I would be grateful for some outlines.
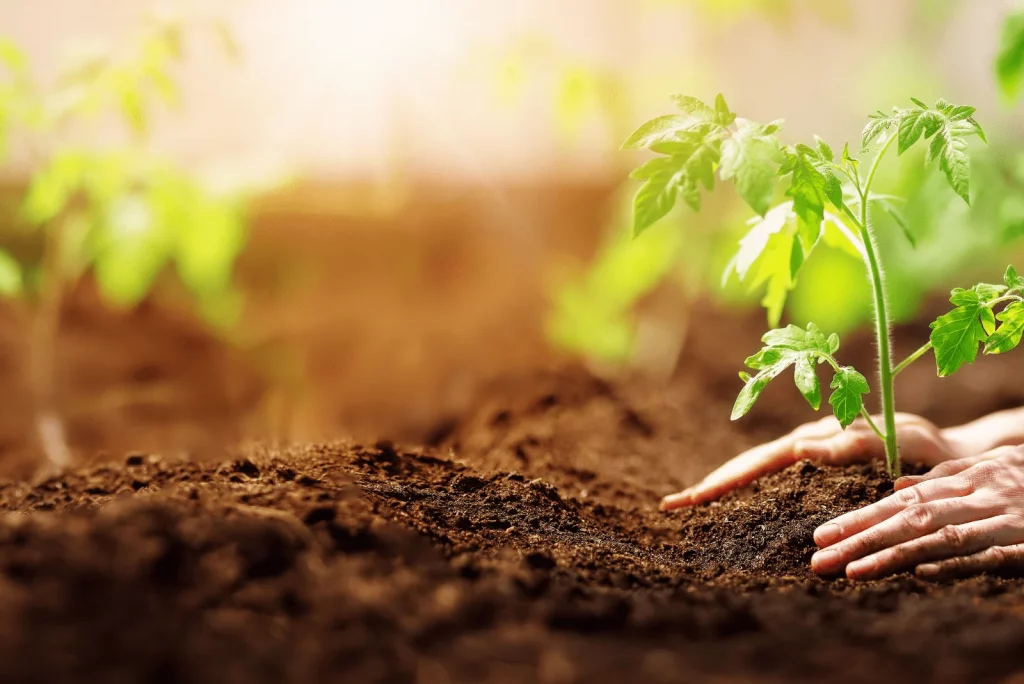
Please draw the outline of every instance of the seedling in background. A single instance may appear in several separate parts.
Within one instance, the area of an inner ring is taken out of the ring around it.
[[[751,372],[739,374],[744,383],[732,411],[733,421],[747,414],[770,381],[792,366],[798,390],[816,411],[823,397],[816,368],[823,364],[831,373],[829,404],[844,429],[861,416],[885,443],[888,474],[896,478],[900,471],[895,420],[894,378],[910,364],[933,350],[940,378],[975,360],[980,347],[988,354],[1005,353],[1018,345],[1024,333],[1024,279],[1010,265],[1001,285],[981,284],[953,291],[950,301],[957,307],[932,322],[930,341],[900,363],[894,364],[891,356],[889,306],[872,221],[876,209],[889,214],[911,242],[914,237],[899,212],[899,198],[872,192],[880,162],[894,145],[899,155],[917,144],[927,145],[926,163],[937,164],[955,193],[970,204],[970,162],[967,142],[975,136],[985,142],[985,132],[974,118],[975,108],[937,101],[932,107],[912,97],[913,106],[872,114],[863,132],[860,153],[851,155],[848,143],[838,155],[824,140],[816,138],[813,145],[784,145],[776,138],[783,121],[760,124],[737,117],[720,94],[712,106],[689,96],[674,96],[679,113],[658,117],[642,125],[622,146],[628,150],[647,149],[660,155],[634,170],[632,177],[644,182],[634,200],[634,230],[636,236],[670,211],[680,197],[694,212],[700,210],[703,191],[712,191],[716,180],[732,180],[740,196],[758,215],[727,270],[726,278],[734,274],[752,289],[765,288],[764,301],[771,326],[778,325],[787,296],[804,261],[818,244],[848,245],[863,255],[873,294],[883,426],[877,426],[863,405],[870,386],[862,372],[838,362],[839,338],[824,333],[814,324],[773,329],[763,336],[764,347],[745,362]],[[771,206],[781,183],[786,202]]]
[[[0,39],[0,162],[5,158],[9,141],[25,147],[35,168],[27,190],[10,224],[27,229],[22,249],[0,250],[0,294],[20,301],[30,330],[29,371],[40,444],[51,465],[65,466],[69,457],[57,401],[54,354],[64,294],[86,273],[91,273],[105,301],[116,306],[132,306],[148,294],[160,273],[172,265],[208,322],[229,324],[238,308],[240,295],[232,285],[232,268],[245,239],[244,198],[239,191],[214,192],[174,164],[149,157],[143,148],[156,106],[175,107],[179,97],[171,70],[181,54],[182,28],[174,19],[153,21],[123,58],[98,53],[77,61],[47,84],[36,82],[24,53],[12,42]],[[95,124],[123,123],[124,140],[98,148],[89,144],[96,136]],[[235,54],[230,35],[222,24],[214,23],[215,34],[229,54]]]

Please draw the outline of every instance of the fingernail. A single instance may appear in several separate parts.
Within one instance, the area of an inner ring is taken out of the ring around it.
[[[897,479],[894,483],[894,490],[899,490],[911,486],[917,482],[920,478],[913,476],[905,476]]]
[[[848,564],[846,568],[846,574],[849,579],[856,579],[871,574],[876,569],[876,564],[874,560],[870,559],[862,559]]]
[[[691,497],[691,490],[688,489],[676,494],[666,496],[661,501],[659,506],[660,510],[664,511],[687,504]]]
[[[829,546],[839,539],[841,535],[841,528],[837,525],[833,523],[827,523],[815,529],[814,536],[814,541],[821,547]]]
[[[840,555],[834,550],[827,549],[813,554],[811,561],[812,568],[816,573],[823,574],[834,572],[840,564]]]
[[[933,577],[938,575],[940,571],[940,566],[936,564],[923,564],[916,567],[915,574],[920,577]]]

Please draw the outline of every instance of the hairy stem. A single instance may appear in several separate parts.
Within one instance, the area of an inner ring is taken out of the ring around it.
[[[907,367],[924,355],[933,348],[932,342],[928,342],[922,346],[893,368],[892,374],[894,378]]]
[[[878,349],[879,372],[885,433],[886,462],[889,475],[894,478],[900,476],[900,465],[896,435],[893,372],[891,357],[890,334],[890,326],[883,270],[877,256],[877,247],[869,222],[869,195],[871,186],[881,160],[897,136],[893,134],[884,143],[875,158],[860,192],[861,204],[860,228],[864,244],[864,252],[871,278],[874,301],[875,324]]]
[[[886,440],[885,435],[877,426],[866,409],[862,405],[861,410],[861,415],[874,432],[884,444]]]

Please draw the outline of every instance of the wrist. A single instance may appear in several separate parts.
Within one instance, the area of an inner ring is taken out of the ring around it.
[[[997,412],[966,424],[942,430],[944,438],[958,458],[982,454],[997,447],[1024,444],[1024,407]]]

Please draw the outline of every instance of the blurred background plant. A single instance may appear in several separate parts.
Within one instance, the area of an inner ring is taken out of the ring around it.
[[[57,399],[54,358],[64,295],[88,274],[109,306],[134,307],[150,292],[160,275],[172,268],[205,320],[220,329],[228,329],[238,318],[243,297],[232,283],[232,268],[246,241],[246,196],[259,189],[225,179],[204,179],[147,150],[147,135],[151,119],[160,108],[176,108],[181,104],[171,69],[182,53],[185,24],[176,16],[154,16],[125,49],[76,53],[51,80],[37,80],[23,51],[11,39],[0,40],[0,59],[7,73],[0,85],[0,153],[6,153],[11,137],[25,149],[34,167],[25,195],[7,200],[2,217],[4,250],[0,251],[0,295],[18,300],[29,331],[29,370],[41,447],[52,466],[67,465],[69,456]],[[229,57],[237,58],[237,49],[225,25],[216,22],[209,27]]]

